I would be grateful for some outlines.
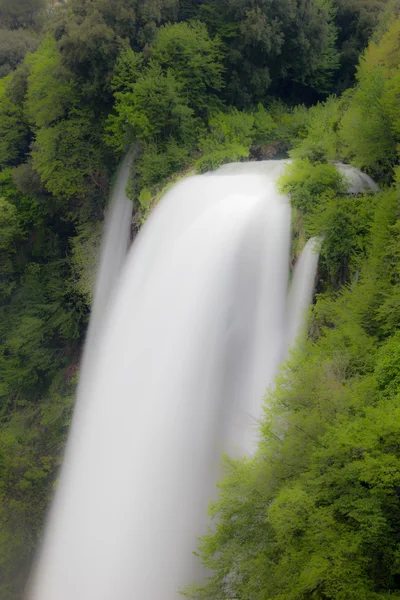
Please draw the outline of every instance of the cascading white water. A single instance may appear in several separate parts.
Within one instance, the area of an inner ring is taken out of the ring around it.
[[[379,189],[374,180],[368,175],[364,173],[357,168],[351,165],[339,162],[336,162],[335,165],[338,170],[344,177],[348,181],[349,185],[347,190],[349,194],[358,194],[369,191],[373,192],[377,192]]]
[[[88,344],[96,343],[96,352],[91,354],[90,377],[83,375],[60,480],[29,593],[31,600],[177,600],[179,588],[197,579],[201,571],[193,554],[197,537],[205,531],[207,504],[213,495],[222,451],[251,455],[257,444],[256,426],[261,415],[264,389],[272,383],[277,367],[285,354],[289,326],[291,341],[301,329],[302,318],[297,305],[287,310],[290,238],[290,207],[287,199],[276,192],[275,182],[286,161],[228,165],[210,175],[192,177],[176,185],[157,206],[132,247],[120,276],[114,279],[114,294],[105,294],[104,308],[94,316],[102,334],[88,338]],[[302,310],[311,297],[317,264],[316,255],[307,251],[294,279],[300,279],[293,297]],[[127,210],[124,186],[127,171],[122,168],[117,185],[119,200],[113,208],[113,216]],[[106,251],[104,261],[111,259]]]
[[[103,331],[102,323],[114,293],[117,287],[117,282],[124,264],[129,245],[133,206],[132,202],[128,199],[125,189],[129,175],[133,156],[132,150],[124,158],[118,170],[115,183],[112,192],[109,209],[105,219],[105,224],[100,252],[99,266],[96,279],[89,325],[87,333],[84,353],[82,359],[78,398],[77,402],[86,397],[86,386],[93,376],[92,371],[96,365],[97,359],[96,355],[99,348],[100,340]]]
[[[306,244],[298,261],[295,266],[293,278],[288,295],[287,310],[287,327],[286,342],[285,346],[287,350],[295,344],[297,337],[301,334],[306,322],[306,314],[311,302],[315,281],[319,257],[319,249],[321,241],[316,238],[310,238]]]

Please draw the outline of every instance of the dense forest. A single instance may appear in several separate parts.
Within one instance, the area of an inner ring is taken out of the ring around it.
[[[106,202],[118,162],[133,141],[139,148],[128,189],[134,205],[133,237],[168,183],[190,172],[204,172],[234,160],[259,160],[287,154],[294,160],[279,183],[283,192],[290,194],[293,208],[293,261],[310,235],[323,236],[316,298],[309,319],[309,334],[282,369],[275,388],[268,392],[260,447],[256,457],[236,462],[227,458],[219,499],[211,508],[215,529],[200,542],[199,554],[211,574],[206,584],[183,592],[194,599],[367,600],[400,597],[400,327],[400,222],[399,218],[400,86],[400,1],[394,0],[117,0],[0,0],[0,600],[20,600],[56,480],[72,410],[82,346],[89,317],[94,275]],[[339,160],[361,168],[378,182],[380,192],[354,196],[331,162]]]

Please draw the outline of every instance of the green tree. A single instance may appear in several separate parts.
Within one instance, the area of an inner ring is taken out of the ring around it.
[[[0,246],[0,296],[3,301],[11,294],[15,285],[14,272],[14,261],[17,250],[17,246],[23,236],[23,232],[16,207],[4,198],[0,198],[0,229],[1,233]]]
[[[345,145],[343,151],[345,158],[350,159],[359,167],[365,168],[375,175],[382,178],[387,174],[391,175],[394,166],[397,160],[397,145],[400,141],[397,122],[398,118],[395,106],[398,95],[398,77],[400,61],[400,46],[399,42],[400,18],[391,23],[388,30],[378,43],[371,43],[360,63],[357,74],[358,83],[354,90],[348,94],[345,103],[345,112],[342,119],[339,134]]]
[[[158,64],[151,62],[134,84],[131,91],[123,92],[116,92],[115,114],[110,115],[108,119],[109,144],[119,149],[123,148],[127,140],[126,135],[130,135],[143,141],[153,141],[161,143],[171,137],[184,143],[192,138],[194,125],[193,116],[193,110],[188,107],[183,96],[182,86],[171,71],[164,72]],[[120,64],[125,68],[125,63]]]
[[[197,170],[200,172],[205,172],[216,168],[225,163],[243,159],[249,156],[250,147],[254,136],[254,129],[255,118],[250,114],[234,109],[226,113],[219,112],[209,119],[208,128],[199,139],[199,148],[203,155],[201,159],[197,163]]]
[[[382,99],[385,88],[385,75],[382,67],[371,66],[366,62],[362,62],[357,73],[357,77],[359,84],[349,96],[349,103],[341,122],[339,134],[345,145],[343,153],[345,158],[351,160],[356,166],[369,170],[372,174],[377,175],[387,172],[394,163],[396,158],[396,146],[390,131],[390,124],[383,108]]]
[[[210,39],[205,24],[198,22],[192,23],[179,23],[164,26],[158,31],[155,39],[150,49],[150,56],[165,71],[171,70],[175,77],[182,84],[182,92],[187,100],[189,106],[197,112],[207,112],[216,105],[216,93],[222,89],[223,85],[222,73],[223,69],[221,60],[222,56],[219,41]]]
[[[60,53],[53,37],[47,35],[36,52],[27,56],[26,61],[29,72],[25,109],[31,123],[38,128],[47,127],[68,116],[68,112],[78,105],[78,99],[74,83],[70,75],[61,67]]]

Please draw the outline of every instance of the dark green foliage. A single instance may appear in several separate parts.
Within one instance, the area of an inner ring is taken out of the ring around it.
[[[46,0],[0,0],[0,26],[9,29],[15,30],[21,27],[26,28],[35,28],[39,23],[39,19],[40,15],[44,10],[46,6]]]
[[[23,60],[27,52],[35,49],[37,45],[37,38],[24,30],[11,31],[6,29],[0,29],[0,77],[7,75],[17,67]]]
[[[145,44],[153,40],[157,25],[169,20],[174,14],[175,0],[150,0],[144,3],[136,0],[115,0],[111,3],[107,0],[71,0],[64,11],[59,12],[53,24],[55,37],[61,51],[63,65],[70,69],[80,86],[81,93],[87,103],[93,102],[95,97],[99,108],[110,105],[112,99],[109,86],[115,61],[126,39],[136,49],[142,49]]]
[[[375,203],[372,194],[358,197],[341,195],[327,192],[321,199],[319,206],[304,220],[307,233],[323,237],[321,250],[319,272],[319,290],[335,290],[351,281],[351,277],[357,277],[358,271],[366,254],[368,244],[370,240],[369,235],[371,216]]]
[[[39,174],[48,191],[60,198],[83,197],[90,186],[99,187],[93,175],[99,164],[97,147],[101,143],[98,134],[96,140],[96,126],[94,117],[86,110],[73,115],[67,120],[63,120],[50,127],[40,129],[37,134],[32,151],[33,167]]]
[[[140,187],[152,186],[166,180],[172,173],[182,170],[186,165],[188,161],[188,151],[184,146],[180,146],[172,139],[168,142],[161,149],[153,142],[144,145],[142,154],[137,167],[137,173],[140,179]]]
[[[171,71],[163,72],[160,66],[152,62],[142,76],[137,79],[132,92],[120,96],[121,101],[117,106],[118,115],[117,120],[131,127],[133,136],[141,140],[157,139],[161,141],[170,137],[180,139],[189,134],[193,127],[191,120],[193,112],[187,105],[183,96],[182,86]],[[113,120],[110,120],[112,126]]]
[[[24,153],[27,149],[28,129],[21,107],[15,104],[10,98],[8,87],[10,80],[10,76],[0,80],[0,167],[16,164],[23,158]]]
[[[338,129],[341,116],[340,103],[338,99],[331,97],[324,103],[319,103],[308,110],[308,119],[304,121],[303,131],[293,141],[294,148],[290,151],[291,158],[308,159],[313,163],[337,159],[339,156],[339,140]]]
[[[280,180],[281,191],[290,195],[292,204],[303,216],[303,226],[307,237],[316,236],[322,239],[319,270],[319,291],[336,290],[350,281],[357,271],[361,259],[365,258],[366,248],[369,240],[368,235],[372,213],[375,203],[372,194],[358,197],[346,195],[348,184],[333,164],[320,163],[312,164],[308,158],[291,163]]]

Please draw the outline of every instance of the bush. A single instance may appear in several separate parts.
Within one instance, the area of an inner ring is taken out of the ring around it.
[[[243,148],[249,149],[252,142],[254,133],[253,130],[255,119],[251,114],[233,109],[228,113],[219,112],[209,119],[208,124],[208,131],[200,138],[199,145],[199,151],[206,153],[222,150],[222,148],[232,145],[239,145]]]
[[[257,109],[253,112],[254,120],[253,142],[256,144],[266,143],[271,142],[277,139],[277,135],[278,127],[276,122],[271,115],[262,104],[258,104]]]
[[[275,139],[278,139],[285,144],[288,148],[293,146],[298,139],[302,139],[307,133],[310,119],[310,112],[305,106],[301,105],[297,106],[292,109],[288,108],[283,102],[275,100],[268,105],[268,110],[276,124],[276,135]]]
[[[290,163],[285,172],[280,179],[279,185],[282,192],[290,195],[292,203],[295,207],[302,211],[311,211],[319,205],[322,196],[328,193],[338,194],[346,192],[346,185],[342,176],[334,165],[328,164],[318,163],[314,165],[308,158]]]

